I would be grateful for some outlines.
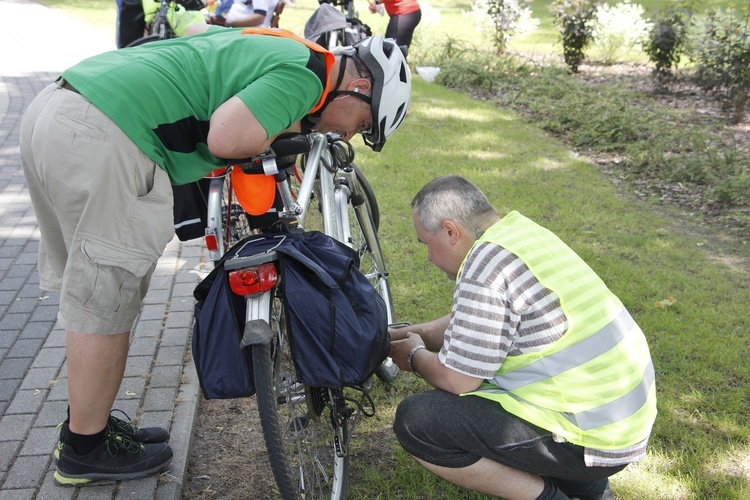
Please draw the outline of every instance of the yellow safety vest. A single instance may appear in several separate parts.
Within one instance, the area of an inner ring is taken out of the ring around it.
[[[635,445],[648,438],[656,415],[656,401],[653,365],[645,336],[620,301],[586,263],[554,234],[516,212],[512,212],[485,232],[479,241],[491,242],[506,249],[523,260],[540,283],[557,294],[568,323],[568,331],[551,346],[539,351],[506,358],[495,377],[470,394],[498,401],[509,413],[560,436],[577,445],[604,450],[616,450]]]

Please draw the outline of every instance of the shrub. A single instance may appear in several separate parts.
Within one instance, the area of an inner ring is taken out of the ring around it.
[[[605,4],[598,6],[591,24],[592,30],[592,37],[594,45],[601,53],[606,64],[613,64],[617,59],[618,55],[641,50],[641,41],[650,28],[650,22],[643,19],[644,9],[640,4],[633,4],[628,0],[612,6]]]
[[[707,11],[705,15],[695,17],[695,22],[690,31],[690,42],[689,57],[697,66],[696,81],[702,88],[717,95],[724,103],[725,109],[733,111],[732,120],[734,124],[742,121],[750,92],[750,33],[748,27],[748,12],[742,20],[734,9]]]
[[[529,6],[529,0],[471,0],[472,10],[463,14],[470,17],[477,30],[489,37],[492,41],[498,55],[505,53],[508,44],[512,37],[525,35],[537,28],[540,20],[533,18]]]
[[[692,14],[691,10],[680,8],[661,11],[652,17],[652,23],[647,38],[644,50],[651,62],[656,63],[652,74],[658,85],[663,86],[673,77],[672,68],[676,69],[680,61],[684,49],[687,29]]]
[[[596,10],[596,2],[592,0],[554,0],[550,7],[554,17],[554,21],[558,28],[562,43],[565,63],[573,73],[578,73],[578,68],[584,57],[584,51],[592,40],[592,24]]]
[[[450,37],[446,37],[444,41],[433,47],[435,61],[442,71],[438,74],[436,81],[449,88],[472,93],[489,94],[496,92],[498,81],[517,71],[517,63],[511,58],[506,56],[500,57],[488,50],[483,50],[464,40]]]

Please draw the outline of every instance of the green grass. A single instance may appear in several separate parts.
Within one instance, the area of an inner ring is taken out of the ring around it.
[[[588,160],[572,154],[569,147],[497,105],[415,79],[411,114],[380,155],[367,150],[356,137],[357,160],[377,194],[381,215],[380,235],[391,274],[397,319],[417,322],[440,316],[450,309],[452,288],[446,277],[427,262],[424,246],[417,243],[411,224],[409,202],[419,188],[431,178],[448,172],[464,175],[480,186],[500,212],[516,209],[557,233],[592,266],[629,308],[648,338],[657,374],[658,414],[647,459],[612,478],[613,488],[619,499],[738,499],[750,497],[750,417],[750,378],[749,359],[750,245],[702,225],[689,213],[620,192]],[[391,388],[376,384],[377,416],[361,426],[355,439],[366,461],[355,456],[351,498],[467,499],[484,498],[436,480],[412,462],[394,441],[389,425],[398,402],[405,394],[426,389],[424,383],[404,373]],[[445,32],[468,31],[459,12],[469,4],[439,1],[432,6],[444,8]],[[284,20],[301,26],[316,4],[308,0],[302,0],[284,13]],[[86,10],[102,9],[101,20],[114,2],[88,2]],[[386,21],[359,8],[364,19],[375,27]],[[672,296],[675,303],[664,308],[659,305]],[[665,6],[665,1],[647,3],[652,6]],[[537,0],[534,9],[547,3]]]
[[[567,147],[510,113],[432,84],[415,81],[415,98],[406,124],[378,156],[358,146],[358,162],[374,186],[382,210],[381,236],[392,275],[398,319],[416,322],[442,315],[450,309],[451,283],[426,261],[425,249],[416,242],[411,227],[409,201],[424,182],[448,171],[466,176],[484,189],[490,200],[502,213],[515,208],[560,235],[594,268],[631,311],[649,339],[656,369],[659,410],[648,459],[613,478],[614,489],[621,498],[744,498],[750,490],[747,477],[750,466],[750,422],[748,416],[750,374],[745,361],[750,352],[746,334],[750,329],[750,276],[747,268],[750,246],[741,242],[733,245],[720,234],[701,229],[684,213],[618,193],[593,165],[572,155]],[[403,489],[403,498],[471,498],[433,481],[415,467],[409,466],[395,446],[397,466],[377,472],[371,484]],[[420,493],[425,482],[430,485],[431,496]],[[676,299],[671,306],[659,307],[669,297]]]

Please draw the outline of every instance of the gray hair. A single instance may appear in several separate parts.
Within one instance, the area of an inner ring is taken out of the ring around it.
[[[498,216],[497,212],[490,204],[484,193],[475,185],[462,177],[455,175],[445,175],[436,178],[426,184],[417,194],[411,202],[411,207],[415,212],[422,227],[431,234],[436,234],[444,221],[449,220],[453,221],[469,231],[478,232],[485,230]]]

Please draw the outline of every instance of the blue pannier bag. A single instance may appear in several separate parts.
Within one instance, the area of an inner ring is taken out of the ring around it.
[[[389,354],[390,340],[387,329],[387,313],[384,301],[359,269],[359,255],[347,246],[317,231],[297,234],[276,234],[252,236],[235,245],[195,290],[196,305],[195,309],[196,319],[193,335],[193,356],[203,393],[206,398],[230,398],[254,395],[249,350],[242,351],[239,346],[244,327],[245,301],[229,290],[223,263],[236,254],[243,256],[258,254],[273,248],[279,256],[281,277],[280,292],[285,305],[286,323],[297,375],[303,384],[319,387],[361,386]]]

